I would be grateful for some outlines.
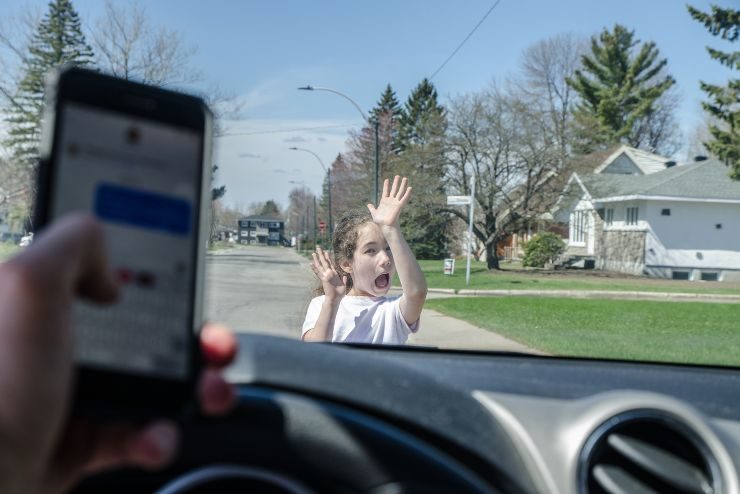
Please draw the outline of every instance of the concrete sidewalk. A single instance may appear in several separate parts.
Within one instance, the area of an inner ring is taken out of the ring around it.
[[[430,346],[442,349],[504,351],[544,355],[545,353],[504,337],[494,332],[477,327],[465,321],[450,317],[430,309],[423,309],[421,317],[421,326],[418,333],[411,335],[408,341],[410,345]]]

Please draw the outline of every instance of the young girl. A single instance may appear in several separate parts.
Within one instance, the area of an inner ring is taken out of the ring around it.
[[[321,282],[323,295],[314,298],[309,305],[303,326],[302,339],[306,341],[320,341],[395,344],[404,344],[410,333],[418,330],[420,316],[427,292],[426,280],[399,227],[400,211],[412,196],[405,177],[401,181],[396,175],[390,187],[388,178],[384,181],[382,197],[377,208],[371,204],[367,205],[368,210],[351,211],[340,220],[335,229],[333,240],[334,259],[318,246],[313,256],[312,269]],[[387,297],[393,275],[397,269],[403,291],[401,296]]]

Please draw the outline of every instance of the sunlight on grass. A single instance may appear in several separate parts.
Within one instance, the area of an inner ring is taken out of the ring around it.
[[[522,268],[520,263],[502,263],[500,271],[489,271],[484,262],[471,261],[471,274],[469,287],[465,283],[465,259],[457,260],[454,275],[443,275],[443,260],[419,261],[430,288],[495,290],[599,290],[698,293],[740,294],[740,283],[695,282],[645,278],[611,274],[600,270],[576,271],[572,270],[552,271]]]
[[[737,325],[740,320],[740,304],[608,300],[520,297],[455,298],[428,300],[424,306],[495,332],[531,347],[556,355],[635,360],[740,366],[740,332]]]

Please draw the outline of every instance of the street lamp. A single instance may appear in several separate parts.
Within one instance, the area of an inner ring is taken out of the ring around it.
[[[332,205],[331,198],[332,189],[331,169],[326,167],[322,160],[317,154],[310,150],[305,148],[295,147],[290,147],[289,150],[303,151],[312,154],[319,162],[323,169],[326,173],[328,186],[328,205],[329,235],[329,239],[331,239],[333,234]]]
[[[306,86],[297,88],[300,90],[313,91],[327,91],[339,95],[347,100],[358,110],[366,124],[372,124],[374,128],[375,144],[374,186],[374,190],[372,196],[373,204],[378,205],[379,187],[379,119],[375,119],[371,122],[368,118],[365,113],[355,101],[345,94],[339,91],[330,88],[307,85]]]

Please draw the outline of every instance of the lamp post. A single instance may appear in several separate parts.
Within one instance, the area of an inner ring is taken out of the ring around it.
[[[332,201],[331,196],[332,192],[332,188],[331,169],[326,167],[322,160],[317,154],[310,150],[305,148],[295,147],[290,147],[289,150],[303,151],[312,154],[319,162],[323,169],[326,173],[328,186],[328,217],[329,235],[330,243],[333,233],[332,206]]]
[[[307,85],[306,86],[297,88],[300,90],[313,91],[327,91],[339,95],[347,100],[358,110],[366,124],[370,125],[372,124],[374,128],[375,146],[374,182],[373,189],[373,193],[371,197],[374,205],[378,204],[379,188],[379,119],[375,119],[371,122],[368,118],[365,113],[355,101],[345,94],[339,91],[330,88]]]

